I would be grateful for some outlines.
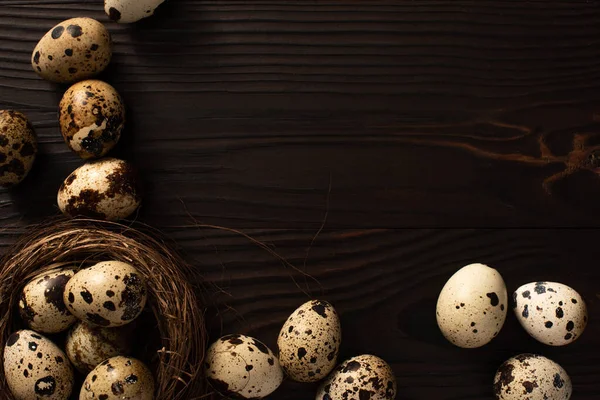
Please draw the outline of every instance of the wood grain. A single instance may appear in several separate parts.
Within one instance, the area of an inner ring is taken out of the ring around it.
[[[343,317],[343,357],[375,352],[391,363],[400,385],[398,399],[490,400],[493,374],[500,362],[520,352],[539,352],[563,364],[573,379],[576,400],[599,398],[600,342],[598,279],[600,190],[598,167],[600,84],[600,2],[594,1],[331,1],[216,1],[170,0],[161,7],[156,17],[130,27],[108,23],[99,1],[1,0],[0,5],[0,108],[17,108],[31,117],[41,143],[41,153],[30,177],[18,189],[0,191],[0,248],[10,245],[26,225],[56,213],[55,196],[61,181],[82,162],[67,149],[58,130],[57,105],[65,88],[39,80],[28,65],[33,46],[45,32],[62,19],[88,15],[107,23],[115,43],[115,57],[102,78],[114,85],[127,101],[129,118],[127,131],[114,154],[138,165],[145,184],[145,203],[136,218],[162,229],[178,243],[204,278],[211,335],[239,332],[258,336],[273,348],[279,328],[295,307],[314,296],[334,302]],[[435,324],[434,303],[443,284],[456,269],[472,261],[485,262],[499,269],[511,290],[528,281],[555,280],[574,286],[587,300],[591,322],[581,339],[567,348],[546,348],[528,337],[511,315],[499,337],[482,350],[457,350],[444,340]],[[217,224],[242,230],[267,244],[299,269],[294,271],[238,234],[194,227],[195,223]],[[272,399],[311,399],[315,386],[286,382]],[[425,228],[568,227],[585,229],[423,229]]]

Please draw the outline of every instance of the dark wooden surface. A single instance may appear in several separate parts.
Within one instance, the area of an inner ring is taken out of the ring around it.
[[[278,329],[294,308],[312,296],[333,301],[343,317],[343,356],[376,353],[392,364],[400,385],[398,399],[490,399],[493,373],[503,360],[519,352],[540,352],[561,363],[573,378],[576,400],[600,397],[599,246],[600,179],[595,172],[596,146],[600,145],[600,2],[590,1],[239,1],[169,0],[154,18],[130,27],[108,24],[116,45],[113,63],[102,78],[114,85],[126,99],[130,119],[124,139],[113,154],[133,161],[141,170],[146,190],[145,202],[137,218],[164,230],[181,245],[209,281],[223,291],[210,290],[219,316],[210,320],[211,334],[239,332],[255,335],[273,347]],[[100,1],[0,0],[0,107],[23,110],[34,123],[42,149],[32,176],[14,190],[0,192],[0,217],[5,231],[0,232],[0,245],[8,247],[22,227],[56,213],[55,196],[61,181],[81,163],[65,146],[58,130],[57,104],[65,88],[42,81],[29,68],[30,53],[38,39],[59,20],[86,15],[106,21]],[[586,298],[592,318],[582,339],[567,348],[547,348],[527,336],[511,314],[503,331],[487,348],[461,351],[445,342],[435,324],[435,300],[445,281],[458,267],[478,260],[500,269],[510,289],[532,280],[556,280],[573,286]],[[240,235],[194,228],[195,221],[240,229],[264,242],[320,284],[287,267]],[[316,387],[287,382],[273,399],[311,399]],[[547,229],[457,229],[459,228],[549,228]]]

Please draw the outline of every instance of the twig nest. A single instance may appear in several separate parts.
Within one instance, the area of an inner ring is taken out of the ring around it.
[[[16,185],[25,179],[32,167],[37,153],[37,140],[32,125],[22,113],[15,111],[0,110],[0,186],[9,187]]]
[[[60,210],[69,217],[82,216],[113,221],[123,219],[129,216],[139,207],[141,200],[136,174],[132,166],[125,161],[113,158],[106,158],[89,162],[78,168],[65,179],[58,192],[57,200]]]
[[[136,359],[117,356],[106,360],[99,365],[87,376],[80,393],[79,400],[120,400],[124,399],[147,400],[154,400],[154,380],[150,371],[143,363]]]
[[[132,23],[153,15],[155,11],[165,0],[105,0],[105,12],[110,18],[112,20],[119,23]]]
[[[35,47],[31,59],[33,68],[39,76],[47,80],[58,83],[71,83],[92,77],[103,71],[108,65],[112,56],[112,46],[110,34],[104,25],[92,18],[73,18],[60,23],[45,34]]]
[[[97,80],[87,80],[75,84],[68,89],[61,100],[59,108],[59,121],[62,134],[67,145],[83,159],[98,158],[107,154],[119,141],[125,122],[125,108],[121,97],[115,89],[107,83]]]

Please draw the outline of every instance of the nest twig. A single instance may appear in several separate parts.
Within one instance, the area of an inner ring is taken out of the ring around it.
[[[24,285],[34,276],[59,264],[74,263],[82,264],[106,260],[115,260],[131,263],[146,280],[149,294],[148,306],[153,314],[159,346],[152,349],[155,353],[152,365],[156,382],[156,400],[179,400],[204,397],[205,387],[201,372],[207,336],[204,324],[204,313],[192,283],[193,271],[173,249],[161,239],[159,233],[146,226],[136,224],[137,229],[116,223],[79,219],[72,220],[58,219],[31,228],[2,258],[0,266],[0,339],[3,345],[11,333],[24,326],[20,323],[17,307],[18,296]],[[0,393],[9,393],[3,369],[0,362]]]

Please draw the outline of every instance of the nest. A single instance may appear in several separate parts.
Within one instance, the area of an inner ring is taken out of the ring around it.
[[[116,223],[81,219],[71,220],[58,219],[32,228],[4,255],[0,268],[0,339],[3,345],[12,332],[24,328],[17,309],[18,295],[26,283],[37,274],[57,266],[76,263],[82,266],[105,260],[115,260],[131,263],[145,277],[148,288],[148,310],[144,324],[144,335],[137,340],[144,343],[144,348],[133,355],[148,363],[153,371],[156,382],[156,399],[192,399],[203,397],[205,393],[204,381],[201,375],[202,362],[207,339],[200,299],[191,283],[193,271],[173,249],[161,239],[159,233],[146,226],[139,225],[137,229]],[[0,393],[9,393],[3,369],[0,362]]]

